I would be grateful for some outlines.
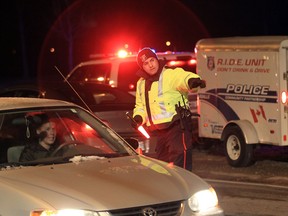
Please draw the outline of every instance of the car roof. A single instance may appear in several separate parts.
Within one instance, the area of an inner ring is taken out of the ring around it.
[[[77,65],[79,66],[96,63],[107,63],[112,61],[127,62],[135,61],[136,63],[137,54],[133,54],[122,58],[120,57],[115,56],[113,57],[103,57],[97,58],[82,62],[79,64]],[[159,59],[174,60],[178,58],[189,57],[196,57],[195,54],[196,53],[190,52],[161,52],[156,53]]]
[[[27,108],[39,107],[39,108],[43,107],[47,107],[66,106],[76,106],[74,107],[78,106],[74,104],[69,102],[58,100],[51,99],[37,98],[33,98],[7,97],[4,97],[0,98],[0,111],[16,109]]]
[[[67,74],[66,79],[70,79],[69,78],[74,72],[74,71],[83,66],[90,65],[98,64],[102,64],[116,62],[122,63],[125,62],[133,62],[137,63],[136,59],[137,55],[138,54],[131,54],[126,57],[122,58],[116,56],[112,57],[100,57],[98,58],[85,61],[82,62],[77,65]],[[166,60],[175,60],[179,59],[180,60],[184,58],[186,59],[189,58],[196,58],[196,57],[194,52],[190,52],[186,51],[188,52],[158,52],[156,53],[159,59]]]

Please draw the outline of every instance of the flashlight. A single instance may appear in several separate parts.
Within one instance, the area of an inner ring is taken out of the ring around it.
[[[142,125],[139,126],[132,116],[127,112],[126,111],[126,115],[130,118],[129,119],[134,122],[136,126],[138,131],[144,136],[148,139],[150,138],[150,136]]]

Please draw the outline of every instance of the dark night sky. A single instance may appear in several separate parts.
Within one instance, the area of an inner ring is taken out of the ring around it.
[[[37,73],[50,73],[52,66],[56,64],[64,71],[68,71],[71,66],[89,58],[89,54],[96,53],[113,52],[112,48],[119,49],[125,42],[129,43],[131,50],[136,51],[143,46],[152,46],[160,51],[164,51],[163,42],[167,37],[174,45],[172,50],[185,51],[193,51],[196,40],[206,37],[240,36],[257,35],[288,35],[288,1],[284,0],[265,1],[255,0],[11,0],[1,4],[1,34],[0,38],[1,48],[1,83],[10,83],[12,79],[21,80],[35,78]],[[52,55],[47,52],[52,47],[56,47],[56,52]],[[69,61],[66,57],[71,54]]]

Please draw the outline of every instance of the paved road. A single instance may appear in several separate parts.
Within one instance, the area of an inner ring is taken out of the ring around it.
[[[248,167],[240,168],[231,167],[227,162],[222,150],[217,146],[215,146],[206,151],[201,151],[198,149],[194,149],[193,156],[193,172],[203,178],[215,188],[219,199],[219,204],[223,209],[226,216],[278,216],[287,215],[288,209],[287,203],[288,201],[288,153],[287,148],[268,147],[257,149],[255,152],[256,161],[254,165]]]
[[[255,183],[264,183],[277,185],[281,185],[288,186],[288,151],[286,147],[286,149],[274,147],[270,148],[267,147],[256,150],[255,153],[256,163],[248,167],[240,168],[231,167],[227,162],[225,157],[221,149],[217,146],[205,151],[201,151],[197,149],[194,150],[193,155],[193,172],[203,178],[225,180],[250,182]]]
[[[217,193],[220,205],[224,211],[225,216],[280,216],[287,215],[288,208],[287,204],[288,200],[288,187],[284,186],[278,186],[265,184],[253,183],[236,182],[217,180],[207,180],[215,189]]]
[[[226,158],[221,147],[217,144],[207,150],[199,150],[199,148],[195,148],[193,152],[193,172],[204,179],[214,187],[218,196],[220,205],[223,209],[226,216],[278,216],[287,215],[288,209],[287,203],[288,201],[288,148],[268,147],[257,148],[255,151],[255,155],[256,163],[248,167],[238,168],[232,167],[227,163]]]

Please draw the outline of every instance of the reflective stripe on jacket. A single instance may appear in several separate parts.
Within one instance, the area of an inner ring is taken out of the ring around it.
[[[189,78],[201,78],[197,74],[190,72],[185,71],[181,68],[169,69],[164,68],[160,75],[159,80],[152,83],[150,91],[148,92],[149,98],[149,102],[151,113],[152,120],[154,125],[171,122],[174,115],[176,114],[175,106],[179,101],[183,107],[183,100],[181,95],[184,95],[186,105],[188,101],[187,97],[189,89],[188,82]],[[138,115],[142,116],[143,122],[148,126],[152,126],[148,119],[146,106],[145,95],[145,79],[140,78],[137,83],[136,96],[136,100],[135,107],[133,111],[133,116]]]

